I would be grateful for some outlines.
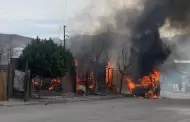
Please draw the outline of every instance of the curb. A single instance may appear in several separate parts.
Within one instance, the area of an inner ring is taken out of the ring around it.
[[[72,103],[77,102],[88,101],[92,101],[105,100],[109,100],[121,98],[124,98],[124,96],[116,96],[118,97],[114,96],[116,97],[109,97],[95,98],[89,98],[85,99],[73,100],[57,100],[53,101],[55,100],[51,101],[47,101],[45,104],[45,105],[52,104],[65,103],[70,103],[68,102]]]
[[[8,107],[21,106],[25,106],[40,105],[45,105],[54,104],[69,103],[79,102],[86,101],[92,101],[105,100],[109,100],[121,98],[125,98],[125,96],[114,96],[110,97],[104,97],[94,98],[90,98],[82,99],[74,100],[70,99],[72,100],[67,99],[55,100],[48,100],[50,101],[46,100],[48,101],[42,100],[43,101],[32,102],[20,104],[14,104],[8,105],[4,104],[0,104],[0,107]]]

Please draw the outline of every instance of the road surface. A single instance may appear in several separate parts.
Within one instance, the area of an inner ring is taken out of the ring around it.
[[[132,98],[125,98],[123,99],[119,99],[103,101],[94,101],[70,103],[59,104],[26,106],[4,107],[0,107],[0,116],[1,122],[190,122],[190,100],[179,100],[171,99],[173,100],[165,99],[151,100]]]

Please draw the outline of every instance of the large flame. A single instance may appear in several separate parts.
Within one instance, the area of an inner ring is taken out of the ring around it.
[[[85,82],[88,82],[88,87],[89,89],[93,89],[95,88],[96,80],[95,75],[94,77],[94,72],[91,71],[89,74],[88,79],[87,77],[83,78],[82,78],[79,76],[77,68],[78,66],[77,60],[75,60],[76,76],[76,90],[78,93],[81,89],[80,88],[81,85],[84,86]],[[110,62],[108,61],[106,68],[105,66],[106,74],[105,79],[107,87],[108,87],[110,88],[112,84],[113,69]]]
[[[145,94],[145,98],[157,98],[159,97],[155,92],[154,90],[160,85],[159,79],[160,75],[160,73],[158,69],[156,67],[153,71],[153,73],[151,73],[147,76],[145,76],[142,78],[137,81],[139,81],[138,84],[135,84],[130,77],[126,77],[127,85],[128,88],[130,93],[133,94],[133,90],[135,90],[137,88],[150,88]]]
[[[78,72],[77,68],[78,64],[77,60],[75,60],[76,75],[76,91],[79,92],[81,91],[80,85],[81,87],[81,85],[86,86],[84,85],[85,83],[83,82],[87,82],[88,84],[88,88],[90,89],[94,89],[95,87],[95,80],[94,73],[92,72],[90,72],[90,74],[88,78],[80,78]]]
[[[50,91],[51,91],[55,90],[57,85],[62,85],[62,83],[60,79],[54,79],[56,78],[52,79],[52,80],[48,89]]]
[[[91,71],[89,79],[90,83],[89,81],[89,86],[87,86],[91,89],[94,89],[95,87],[95,79],[93,71],[92,73]]]
[[[106,83],[107,87],[109,87],[110,88],[112,84],[112,81],[113,69],[110,62],[108,60],[108,63],[106,69]]]
[[[74,62],[75,64],[76,76],[76,90],[77,92],[81,89],[79,88],[80,86],[80,81],[77,70],[78,63],[76,59]]]

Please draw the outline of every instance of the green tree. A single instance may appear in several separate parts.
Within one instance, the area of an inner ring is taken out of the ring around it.
[[[66,72],[70,72],[72,71],[73,63],[73,58],[72,54],[69,50],[65,50],[62,46],[55,44],[51,38],[48,40],[42,40],[37,37],[36,39],[32,40],[32,42],[25,47],[22,54],[19,59],[19,61],[21,69],[24,69],[25,67],[26,61],[28,62],[28,66],[31,71],[31,75],[34,76],[39,75],[43,77],[60,77],[64,76]]]

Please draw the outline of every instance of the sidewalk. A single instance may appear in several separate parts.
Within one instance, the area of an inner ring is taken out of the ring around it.
[[[167,91],[161,91],[161,98],[175,99],[190,99],[190,93],[185,93],[177,92],[179,93]]]
[[[45,105],[59,103],[66,103],[82,101],[87,101],[104,100],[109,100],[119,98],[124,98],[124,95],[113,95],[99,96],[95,95],[97,96],[83,96],[77,97],[67,96],[61,97],[63,96],[53,96],[43,97],[40,99],[32,99],[28,102],[24,102],[23,100],[13,99],[8,100],[10,101],[0,101],[0,106],[12,107],[15,106],[32,105]]]

